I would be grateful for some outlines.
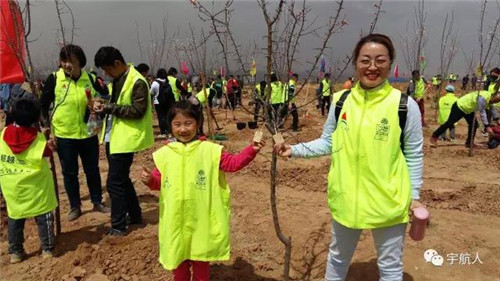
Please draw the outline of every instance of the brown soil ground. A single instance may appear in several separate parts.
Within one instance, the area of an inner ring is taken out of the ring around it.
[[[404,280],[500,280],[500,172],[500,149],[489,150],[484,147],[486,137],[479,134],[476,142],[484,146],[475,150],[473,157],[469,157],[463,144],[466,132],[466,123],[462,120],[457,128],[458,138],[457,142],[441,142],[438,148],[428,148],[428,138],[436,125],[431,97],[427,101],[426,119],[429,127],[424,129],[426,146],[425,153],[424,186],[421,199],[430,209],[432,220],[425,239],[419,243],[406,238],[404,261]],[[62,183],[61,170],[57,167],[61,202],[62,234],[57,240],[56,258],[42,261],[36,227],[33,220],[28,220],[25,231],[25,247],[29,257],[20,264],[10,265],[4,228],[0,251],[0,280],[172,280],[171,273],[163,269],[158,262],[157,226],[158,222],[158,193],[150,191],[138,181],[142,165],[152,166],[151,153],[163,144],[159,139],[154,147],[137,155],[131,172],[144,214],[146,226],[131,229],[127,237],[111,238],[104,235],[109,225],[109,216],[92,212],[82,169],[80,177],[84,216],[73,222],[67,222],[68,202]],[[276,236],[273,226],[269,200],[269,177],[271,149],[269,144],[248,168],[227,177],[232,190],[232,219],[231,223],[232,255],[230,262],[213,263],[211,269],[212,280],[282,280],[283,248]],[[279,161],[278,206],[283,231],[293,239],[292,268],[291,273],[294,280],[322,280],[330,237],[330,212],[327,206],[326,186],[329,161],[327,157]],[[370,231],[364,231],[353,258],[347,280],[378,280],[375,249]],[[283,135],[289,144],[318,138],[325,120],[315,108],[314,103],[300,110],[300,133],[292,133],[287,129]],[[229,140],[222,142],[228,151],[236,153],[248,144],[255,132],[247,128],[238,132],[230,112],[218,111],[216,116]],[[470,253],[474,259],[477,252],[483,264],[464,265],[450,264],[446,259],[452,253]],[[424,262],[423,254],[429,247],[437,250],[446,260],[442,268]],[[252,117],[239,107],[234,113],[239,121],[251,121]],[[107,162],[101,150],[101,174],[104,184],[107,174]],[[109,205],[109,197],[104,190],[105,203]],[[311,86],[308,100],[313,96],[314,90]],[[299,98],[299,103],[306,99],[304,94]],[[270,137],[267,132],[266,138],[270,144]],[[285,128],[290,127],[290,117]],[[304,117],[307,111],[310,117]]]

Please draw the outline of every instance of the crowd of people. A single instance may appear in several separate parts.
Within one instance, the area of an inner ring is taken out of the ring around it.
[[[94,56],[94,65],[112,79],[108,83],[94,73],[85,71],[87,60],[81,46],[68,45],[61,48],[59,69],[50,74],[45,81],[39,97],[23,97],[16,100],[6,110],[9,119],[0,139],[0,185],[7,204],[9,248],[12,264],[24,260],[23,233],[25,219],[35,217],[39,230],[43,258],[54,257],[54,210],[58,204],[50,169],[43,158],[58,152],[69,206],[68,221],[77,220],[82,214],[78,175],[80,158],[86,178],[94,212],[110,213],[109,236],[118,237],[126,235],[130,225],[143,225],[142,211],[130,173],[135,154],[151,147],[155,140],[153,129],[153,107],[158,118],[160,137],[167,137],[166,144],[153,153],[154,170],[144,168],[140,180],[151,189],[159,191],[160,220],[158,226],[159,260],[165,269],[173,271],[174,281],[209,280],[209,262],[230,260],[230,191],[225,174],[241,170],[251,162],[265,145],[265,141],[253,142],[236,155],[225,152],[222,146],[209,141],[203,133],[203,108],[226,108],[233,110],[242,104],[243,80],[230,74],[227,80],[220,75],[203,81],[198,78],[180,79],[176,68],[158,69],[155,77],[150,76],[147,64],[129,65],[118,49],[109,46],[101,47]],[[405,231],[413,209],[421,206],[420,191],[422,185],[424,105],[426,91],[432,86],[415,70],[406,96],[388,82],[389,72],[395,60],[395,49],[390,38],[381,34],[371,34],[359,40],[353,52],[353,63],[356,80],[349,78],[343,90],[334,93],[329,73],[324,74],[317,89],[318,109],[327,117],[320,137],[310,142],[291,145],[276,142],[273,152],[285,158],[308,158],[331,155],[331,164],[328,179],[328,203],[331,212],[332,240],[329,248],[325,280],[345,280],[350,262],[363,229],[370,229],[374,237],[381,280],[403,280],[403,254]],[[479,108],[484,126],[498,147],[500,140],[500,129],[490,125],[499,118],[490,110],[500,99],[498,92],[500,70],[496,68],[491,71],[487,90],[475,91],[458,98],[454,96],[453,80],[445,87],[446,93],[439,101],[439,127],[433,134],[431,143],[447,139],[445,132],[450,129],[449,139],[454,139],[454,124],[463,117],[470,124],[466,145],[471,145],[474,133],[474,111]],[[252,86],[255,121],[272,120],[277,127],[282,127],[287,116],[292,115],[292,131],[299,130],[297,102],[297,73],[284,84],[275,73],[270,76],[270,85],[261,81]],[[99,144],[104,145],[109,168],[105,184],[111,200],[111,207],[103,204],[99,160]],[[269,103],[268,116],[259,113]]]

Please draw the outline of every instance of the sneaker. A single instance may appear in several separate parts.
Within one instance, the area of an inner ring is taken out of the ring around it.
[[[24,254],[22,253],[13,253],[12,255],[11,253],[10,259],[10,263],[13,264],[19,263],[23,260],[24,256]]]
[[[45,259],[53,258],[54,256],[54,252],[51,250],[43,250],[42,253],[42,258]]]
[[[72,208],[68,214],[68,221],[72,221],[77,219],[78,218],[82,215],[81,209],[79,207],[77,208]]]
[[[116,237],[122,237],[127,235],[127,232],[125,231],[120,230],[112,228],[107,232],[108,237],[109,236]]]
[[[433,147],[437,147],[437,145],[438,139],[434,137],[431,137],[430,140],[430,146]]]
[[[110,213],[110,208],[105,206],[103,203],[98,203],[100,204],[94,204],[93,211],[104,213]]]

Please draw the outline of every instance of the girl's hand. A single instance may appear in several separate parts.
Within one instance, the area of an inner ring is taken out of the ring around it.
[[[261,142],[253,142],[253,148],[255,152],[259,152],[265,145],[267,143],[263,140],[259,141]]]
[[[143,166],[143,170],[140,177],[141,177],[141,181],[144,185],[148,186],[150,182],[151,178],[151,170]]]
[[[275,144],[273,148],[274,152],[280,156],[283,157],[291,157],[292,153],[291,146],[283,143],[279,144]]]
[[[413,215],[413,210],[416,208],[421,207],[425,207],[425,205],[423,205],[420,201],[413,199],[412,200],[410,208],[410,219]]]

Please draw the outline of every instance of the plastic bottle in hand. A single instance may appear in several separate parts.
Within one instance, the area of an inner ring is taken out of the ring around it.
[[[411,225],[409,233],[410,237],[415,241],[420,241],[424,239],[425,233],[429,220],[429,213],[427,209],[423,207],[420,207],[413,209],[413,212]]]

